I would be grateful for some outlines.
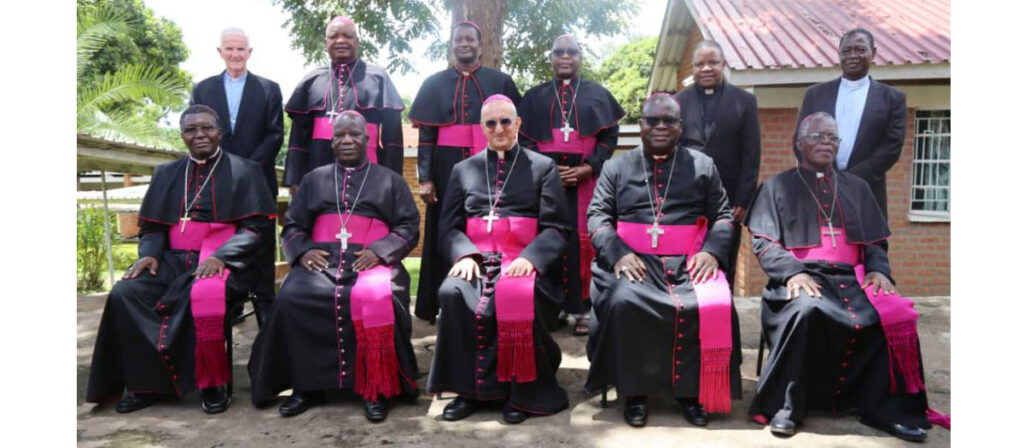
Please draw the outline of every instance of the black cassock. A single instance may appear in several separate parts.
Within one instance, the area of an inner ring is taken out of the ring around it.
[[[830,237],[822,237],[822,225],[827,230],[828,220],[815,204],[831,215],[834,230],[843,233],[841,238],[857,247],[866,272],[876,271],[892,279],[888,258],[881,244],[890,234],[885,218],[866,182],[850,173],[831,171],[819,179],[813,171],[794,168],[773,177],[763,184],[748,215],[748,225],[753,238],[753,249],[769,279],[761,304],[762,329],[771,350],[749,413],[769,420],[778,412],[796,422],[801,422],[810,410],[837,412],[855,408],[859,413],[882,421],[920,427],[931,427],[925,416],[927,401],[924,391],[915,394],[889,393],[892,386],[903,392],[903,378],[896,374],[891,385],[887,342],[878,313],[860,286],[852,264],[795,255],[831,246]],[[822,287],[822,298],[811,298],[803,291],[798,299],[786,300],[786,280],[803,271]],[[921,370],[919,353],[912,362]],[[840,195],[833,205],[837,189]]]
[[[198,227],[210,223],[234,224],[234,234],[211,255],[223,261],[230,272],[225,281],[227,308],[243,300],[259,279],[260,271],[254,262],[263,243],[259,240],[273,225],[274,203],[258,165],[241,157],[223,152],[199,166],[187,157],[156,167],[142,204],[140,214],[139,258],[151,256],[159,262],[156,277],[144,270],[137,278],[116,282],[107,298],[96,340],[86,398],[90,403],[117,400],[124,390],[135,393],[153,393],[181,396],[196,388],[195,365],[196,330],[191,308],[191,289],[195,281],[192,275],[200,260],[200,251],[172,249],[169,232],[180,233],[184,204],[185,169],[188,164],[188,199],[190,204],[204,181],[208,183],[190,211],[186,226]],[[210,172],[219,157],[220,162],[209,181]]]
[[[519,104],[520,94],[511,77],[503,72],[478,65],[475,69],[465,72],[453,67],[434,74],[425,80],[410,108],[409,119],[419,130],[417,168],[420,182],[431,181],[435,186],[438,203],[426,206],[421,264],[415,314],[421,319],[432,320],[438,312],[437,291],[451,266],[439,260],[444,252],[440,247],[439,220],[450,174],[455,164],[484,149],[487,144],[480,126],[480,116],[483,100],[494,94],[503,94]]]
[[[587,163],[593,170],[593,178],[572,187],[564,187],[573,233],[569,239],[569,245],[554,273],[565,297],[562,309],[571,314],[583,314],[590,308],[590,265],[594,255],[586,228],[587,222],[587,207],[591,200],[596,183],[604,164],[612,155],[617,145],[619,132],[618,120],[625,116],[625,112],[609,91],[600,85],[577,77],[566,83],[561,80],[541,83],[527,91],[517,112],[523,121],[520,130],[523,145],[550,157],[559,165],[576,167]],[[572,129],[568,143],[560,129],[565,125],[563,111]],[[545,320],[551,323],[555,316],[546,316]]]
[[[419,242],[419,214],[408,187],[400,175],[367,162],[356,168],[347,169],[335,163],[315,169],[305,177],[289,207],[282,236],[283,249],[291,268],[280,289],[271,312],[254,344],[249,364],[253,403],[262,404],[287,388],[305,392],[333,389],[355,390],[358,348],[356,331],[351,310],[352,294],[358,275],[351,267],[357,257],[353,254],[365,248],[377,255],[391,274],[390,284],[394,316],[394,352],[397,357],[398,381],[402,394],[417,394],[418,370],[410,339],[412,330],[409,310],[409,276],[401,261]],[[354,206],[351,219],[341,218],[354,236],[344,252],[334,230],[329,233],[327,242],[318,228],[318,221],[339,219],[337,201],[340,197],[343,215]],[[302,255],[313,248],[328,251],[329,267],[321,272],[314,272],[299,264]],[[387,225],[367,247],[360,243],[369,231],[368,220]]]
[[[453,263],[465,256],[473,256],[480,260],[483,279],[478,278],[471,282],[451,277],[445,278],[438,295],[441,311],[437,324],[438,336],[428,384],[429,393],[451,391],[472,400],[507,400],[510,406],[536,414],[552,414],[568,406],[567,392],[558,384],[555,376],[561,361],[560,349],[534,312],[532,327],[536,380],[529,382],[499,382],[498,377],[498,323],[495,311],[495,289],[502,263],[501,252],[481,251],[467,234],[468,219],[485,217],[489,211],[488,175],[492,194],[499,188],[508,187],[497,204],[497,214],[503,218],[533,218],[537,220],[536,236],[519,254],[535,266],[537,275],[534,290],[535,312],[541,308],[535,304],[545,301],[558,304],[563,296],[560,285],[553,284],[549,275],[565,247],[570,230],[564,196],[555,165],[550,159],[530,150],[517,146],[507,151],[504,159],[499,159],[494,151],[488,150],[457,164],[452,172],[441,218],[442,243],[448,263]],[[485,157],[488,171],[485,176]]]
[[[594,302],[587,351],[591,364],[585,388],[591,392],[613,385],[620,396],[664,394],[679,398],[695,398],[699,396],[702,367],[700,332],[701,322],[696,292],[686,269],[687,255],[656,255],[634,251],[618,233],[625,223],[640,223],[644,229],[653,223],[651,200],[664,204],[659,221],[661,225],[697,225],[705,219],[707,232],[703,245],[693,251],[706,251],[717,259],[721,270],[725,269],[733,227],[731,209],[712,159],[698,151],[680,148],[666,159],[657,161],[643,154],[642,146],[608,162],[599,179],[588,213],[588,225],[597,255],[593,267],[594,277],[592,295]],[[720,386],[725,400],[739,398],[741,393],[739,329],[737,313],[729,301],[732,347],[727,356],[728,382]],[[643,283],[631,283],[624,274],[618,281],[613,271],[615,263],[628,253],[636,253],[647,268]],[[648,189],[645,178],[652,182]]]
[[[331,111],[355,110],[366,118],[368,138],[367,155],[370,160],[401,174],[403,161],[403,145],[401,123],[401,112],[404,108],[404,104],[397,90],[387,74],[382,68],[359,59],[347,64],[334,63],[313,70],[300,81],[285,106],[285,110],[292,119],[283,183],[288,186],[299,185],[303,176],[315,168],[335,161],[331,143],[333,136]]]

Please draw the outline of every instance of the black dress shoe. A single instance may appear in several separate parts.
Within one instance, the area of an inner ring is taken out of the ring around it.
[[[927,432],[919,428],[906,426],[898,423],[886,423],[863,415],[860,420],[863,424],[887,433],[905,441],[918,442],[923,442],[926,438]]]
[[[530,416],[526,412],[516,409],[508,405],[506,405],[503,412],[503,417],[505,422],[509,424],[517,424],[521,423],[526,420]]]
[[[632,397],[627,397],[624,412],[624,418],[627,424],[634,427],[641,427],[645,426],[648,413],[647,400],[647,396],[634,396]]]
[[[364,400],[364,414],[367,420],[374,423],[381,422],[387,418],[388,410],[386,401],[382,400],[374,401],[370,401]]]
[[[777,415],[770,421],[770,430],[773,435],[786,437],[794,435],[796,432],[795,428],[796,426],[792,420]]]
[[[456,397],[452,402],[445,406],[443,413],[443,419],[447,421],[455,421],[463,419],[471,415],[475,412],[477,405],[475,401],[463,398],[464,397]]]
[[[223,412],[229,408],[232,400],[224,385],[218,387],[206,388],[202,390],[202,398],[201,407],[202,411],[208,414],[217,414]]]
[[[115,410],[118,413],[130,413],[147,407],[160,400],[158,394],[134,394],[129,392],[124,394],[122,398],[116,403]]]
[[[684,419],[694,426],[707,426],[709,422],[708,420],[708,416],[703,407],[695,398],[677,398],[676,401],[682,408]]]
[[[318,394],[308,393],[301,393],[294,390],[292,394],[279,406],[279,413],[285,417],[290,417],[301,414],[310,408],[319,397]]]

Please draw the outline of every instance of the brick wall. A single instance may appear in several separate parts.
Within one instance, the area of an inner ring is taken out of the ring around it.
[[[908,114],[906,138],[900,160],[887,174],[888,215],[893,236],[890,240],[890,259],[897,286],[902,294],[915,296],[950,295],[950,223],[930,223],[910,222],[908,218],[914,138],[914,109],[909,109]],[[759,116],[762,133],[762,161],[760,175],[762,181],[795,165],[791,140],[796,123],[797,109],[759,109]],[[736,294],[742,296],[753,296],[760,295],[767,279],[752,253],[749,233],[744,229],[737,265]]]

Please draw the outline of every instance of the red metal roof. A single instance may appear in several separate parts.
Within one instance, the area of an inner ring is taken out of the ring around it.
[[[722,44],[728,65],[736,70],[786,68],[838,67],[838,41],[844,31],[858,27],[865,28],[873,34],[877,51],[874,65],[890,65],[940,63],[950,61],[950,0],[685,0],[708,37]]]

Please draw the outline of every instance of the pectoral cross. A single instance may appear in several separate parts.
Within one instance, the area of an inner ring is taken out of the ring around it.
[[[342,251],[347,250],[348,246],[348,239],[353,235],[347,232],[347,229],[342,225],[340,232],[334,236],[341,241],[341,245]]]
[[[563,134],[563,139],[566,143],[569,141],[570,135],[574,130],[575,129],[570,126],[569,125],[567,121],[566,121],[560,129]]]
[[[835,236],[837,235],[841,235],[841,232],[838,232],[833,229],[833,225],[830,221],[828,224],[829,231],[822,233],[829,236],[831,240],[832,247],[835,248],[837,247],[836,242]]]
[[[483,218],[487,223],[487,232],[490,233],[492,232],[493,221],[500,219],[495,213],[495,209],[491,208],[487,216]]]
[[[185,231],[186,224],[190,219],[187,215],[180,218],[181,224],[181,228],[180,232],[183,234]]]
[[[339,114],[336,110],[332,109],[325,114],[329,117],[329,121],[333,123],[334,118]]]
[[[655,221],[652,226],[645,232],[651,235],[652,242],[651,247],[656,249],[658,246],[658,241],[659,235],[664,234],[664,230],[661,230],[657,221]]]

